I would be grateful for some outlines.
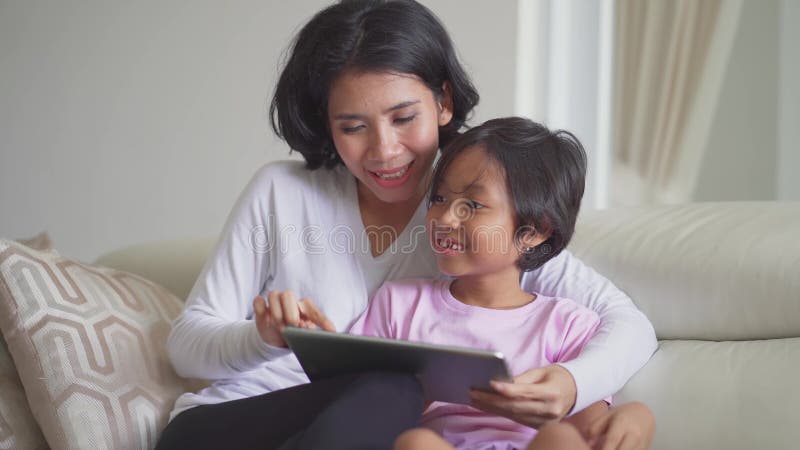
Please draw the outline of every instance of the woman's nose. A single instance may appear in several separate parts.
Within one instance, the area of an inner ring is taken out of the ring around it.
[[[391,160],[401,152],[398,140],[393,130],[382,127],[378,127],[372,132],[368,157],[372,160],[384,162]]]

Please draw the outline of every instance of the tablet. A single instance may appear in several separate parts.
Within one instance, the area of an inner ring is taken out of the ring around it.
[[[369,337],[307,329],[288,327],[283,330],[283,337],[294,353],[311,381],[344,374],[371,371],[392,371],[416,374],[420,379],[426,400],[470,404],[469,389],[490,390],[489,380],[511,381],[503,355],[499,352],[390,339]]]

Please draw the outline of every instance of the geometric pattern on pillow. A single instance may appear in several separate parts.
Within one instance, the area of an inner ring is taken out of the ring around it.
[[[0,240],[0,327],[15,362],[32,410],[50,446],[54,450],[96,448],[152,448],[167,421],[175,399],[192,385],[174,373],[166,354],[166,341],[172,320],[182,308],[182,302],[164,288],[136,275],[112,269],[91,266],[70,260],[53,253],[39,252],[10,241]]]
[[[46,441],[29,407],[22,384],[4,339],[0,338],[0,450],[26,449],[39,450],[48,448]],[[45,231],[31,238],[16,240],[21,244],[40,251],[52,251],[52,240]]]
[[[32,415],[23,387],[4,340],[0,340],[0,450],[29,449],[34,450],[47,449],[48,447],[44,437],[35,419]]]

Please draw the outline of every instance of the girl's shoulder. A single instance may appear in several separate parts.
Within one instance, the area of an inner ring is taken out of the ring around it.
[[[446,281],[441,278],[411,277],[387,281],[383,283],[379,289],[385,293],[392,293],[403,292],[401,293],[428,291],[438,289]]]
[[[534,301],[539,303],[538,313],[547,315],[552,320],[562,323],[578,320],[592,322],[599,321],[599,315],[592,309],[574,300],[567,298],[546,296],[537,293],[537,299]]]

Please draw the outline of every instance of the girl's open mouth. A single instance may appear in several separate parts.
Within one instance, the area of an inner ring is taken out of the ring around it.
[[[448,238],[434,238],[434,250],[437,254],[446,255],[453,255],[464,251],[464,245],[452,239]]]

